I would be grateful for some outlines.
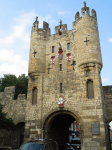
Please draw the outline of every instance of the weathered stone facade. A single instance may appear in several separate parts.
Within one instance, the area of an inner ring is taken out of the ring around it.
[[[14,101],[12,100],[13,94],[11,94],[6,87],[5,92],[0,94],[3,100],[6,104],[4,111],[9,112],[7,116],[12,118],[16,124],[19,122],[25,122],[25,127],[24,140],[27,140],[31,138],[51,138],[55,140],[59,143],[66,142],[68,141],[68,130],[70,125],[74,120],[78,121],[80,128],[80,132],[81,144],[82,150],[109,150],[109,145],[107,120],[112,120],[106,116],[111,115],[110,111],[110,106],[106,103],[111,103],[109,99],[104,101],[106,97],[105,91],[103,97],[103,91],[101,81],[100,74],[102,67],[102,60],[99,37],[96,14],[95,10],[92,10],[92,16],[90,16],[89,7],[86,7],[86,2],[85,5],[82,9],[82,17],[80,17],[78,11],[75,16],[75,20],[73,23],[73,30],[67,32],[67,24],[62,25],[62,23],[60,20],[60,25],[55,27],[55,34],[50,36],[50,29],[48,23],[43,22],[43,29],[38,28],[39,21],[37,19],[33,24],[31,35],[30,51],[29,60],[29,68],[28,75],[29,75],[27,99],[22,100],[21,96],[18,96],[18,100]],[[64,107],[59,107],[58,101],[60,96],[64,98]],[[70,48],[67,48],[68,44],[70,45]]]
[[[2,99],[2,104],[6,105],[4,107],[4,112],[8,113],[7,114],[7,117],[10,118],[12,118],[15,124],[15,125],[19,123],[20,122],[25,122],[25,111],[27,100],[25,97],[25,94],[18,95],[18,96],[17,100],[14,100],[15,88],[14,86],[10,87],[6,87],[4,90],[4,92],[0,92],[0,99]]]

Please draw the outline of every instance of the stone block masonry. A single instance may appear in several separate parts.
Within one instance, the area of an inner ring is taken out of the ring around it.
[[[105,92],[105,88],[102,88],[100,73],[103,66],[100,45],[98,29],[96,12],[92,8],[92,17],[90,14],[89,9],[84,2],[84,6],[82,9],[82,18],[78,11],[75,16],[75,20],[73,23],[73,30],[67,31],[67,25],[65,24],[63,25],[60,19],[60,25],[55,27],[55,34],[50,36],[50,31],[49,24],[44,21],[43,24],[43,28],[39,30],[38,26],[39,22],[37,16],[35,21],[33,24],[31,36],[28,72],[29,78],[28,85],[27,100],[25,99],[25,95],[19,95],[17,100],[13,100],[14,92],[14,87],[6,88],[4,92],[0,93],[3,103],[6,103],[4,110],[6,112],[8,112],[8,117],[12,118],[16,124],[21,121],[21,123],[25,121],[25,125],[24,140],[28,140],[31,138],[51,138],[55,140],[59,143],[63,143],[68,142],[68,130],[71,123],[75,120],[77,120],[80,127],[80,132],[81,146],[82,150],[109,150],[108,125],[108,119],[112,120],[112,116],[109,104],[111,104],[111,91],[110,89],[107,95]],[[110,118],[107,116],[110,115]]]
[[[18,96],[17,100],[14,100],[14,96],[15,88],[14,86],[10,87],[6,87],[4,90],[4,92],[0,92],[0,99],[2,99],[1,103],[5,106],[4,107],[3,111],[6,113],[7,113],[7,117],[10,118],[12,118],[13,122],[14,120],[15,125],[19,123],[20,122],[25,122],[25,111],[27,100],[25,96],[25,94],[18,95]]]

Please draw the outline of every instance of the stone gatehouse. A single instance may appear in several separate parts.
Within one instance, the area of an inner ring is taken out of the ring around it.
[[[84,2],[84,7],[82,8],[81,17],[78,11],[75,16],[75,20],[73,23],[73,29],[69,31],[67,29],[67,24],[62,24],[62,21],[60,19],[60,25],[55,27],[55,34],[50,36],[50,31],[49,24],[43,21],[43,29],[38,28],[39,23],[38,16],[33,24],[31,35],[30,50],[29,59],[28,74],[29,76],[27,100],[24,95],[19,95],[17,100],[13,100],[14,92],[14,87],[9,87],[5,88],[4,92],[0,94],[1,99],[2,97],[2,103],[6,103],[3,111],[8,112],[8,117],[11,117],[16,125],[22,122],[25,123],[24,140],[28,140],[31,138],[51,138],[55,140],[59,143],[68,142],[68,130],[70,125],[73,121],[77,120],[80,127],[80,134],[81,144],[82,150],[110,150],[108,131],[108,124],[112,117],[111,103],[112,99],[112,87],[102,87],[101,79],[100,74],[102,67],[102,60],[99,37],[96,12],[93,8],[90,14],[89,6],[88,8]]]

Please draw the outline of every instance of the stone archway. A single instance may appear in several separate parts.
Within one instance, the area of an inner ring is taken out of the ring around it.
[[[58,110],[53,112],[47,116],[46,117],[44,120],[43,127],[43,137],[46,138],[50,138],[57,141],[59,143],[64,143],[69,142],[69,128],[72,122],[76,120],[77,120],[77,121],[79,125],[81,130],[81,128],[80,119],[72,112],[68,110]],[[82,132],[83,134],[82,130],[79,131],[81,132],[80,134],[81,142],[82,140]]]
[[[112,137],[111,135],[112,131],[110,128],[110,124],[109,126],[110,122],[112,122],[112,116],[109,116],[107,120],[106,118],[106,132],[107,136],[106,143],[107,141],[107,146],[111,148],[109,149],[112,149],[112,145],[111,141]]]
[[[21,145],[23,142],[24,138],[24,134],[25,122],[18,122],[15,126],[14,130],[13,131],[13,147],[14,149],[18,149]]]

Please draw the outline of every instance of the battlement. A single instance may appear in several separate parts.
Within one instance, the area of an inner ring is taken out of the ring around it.
[[[84,6],[81,10],[82,14],[82,17],[80,17],[80,15],[78,11],[75,16],[75,20],[76,22],[79,18],[87,17],[92,17],[96,19],[97,18],[96,13],[96,12],[93,8],[91,12],[92,16],[90,16],[90,12],[89,7],[86,7],[86,2],[84,2]]]
[[[50,36],[50,31],[49,24],[47,22],[43,21],[43,28],[38,28],[39,24],[38,17],[36,17],[36,19],[34,23],[33,22],[32,33],[34,36],[35,37],[38,39],[44,38],[48,36]],[[75,21],[73,23],[73,30],[75,25],[79,20],[80,22],[80,19],[87,17],[94,18],[95,20],[97,19],[96,12],[93,8],[91,11],[91,15],[92,14],[90,17],[90,11],[89,7],[86,7],[86,2],[84,2],[84,6],[81,10],[82,15],[80,18],[80,14],[78,11],[75,16]],[[60,20],[60,25],[56,26],[55,27],[55,35],[62,35],[67,33],[67,24],[63,24],[62,26],[62,20]]]
[[[8,101],[6,100],[10,101],[8,100],[14,100],[15,88],[15,86],[10,86],[12,87],[5,87],[4,92],[0,92],[0,99],[4,100],[2,101]],[[26,99],[26,95],[24,94],[20,94],[19,96],[18,94],[17,100],[25,100]]]
[[[44,35],[44,37],[50,35],[50,31],[49,24],[47,22],[43,21],[43,28],[38,28],[39,24],[39,21],[37,20],[38,18],[37,16],[36,19],[34,23],[33,22],[32,33],[35,32],[39,35],[42,36]]]
[[[22,100],[26,99],[26,95],[24,94],[20,94],[19,96],[18,94],[17,100]]]

